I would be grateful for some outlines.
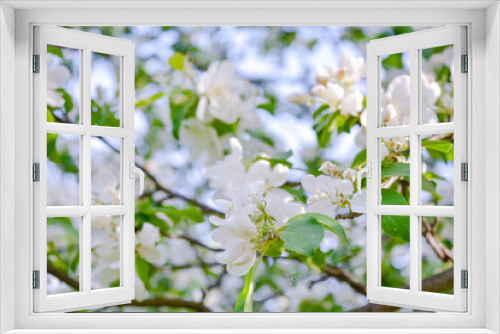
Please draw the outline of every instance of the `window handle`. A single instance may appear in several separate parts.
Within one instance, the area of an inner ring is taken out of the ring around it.
[[[362,176],[365,172],[367,174],[367,178],[371,178],[372,175],[371,170],[371,162],[367,162],[365,167],[361,169],[357,172],[357,178],[356,176],[357,182],[358,193],[362,194],[361,186]]]
[[[136,173],[137,174],[139,175],[139,195],[141,195],[143,193],[144,189],[144,182],[145,174],[140,168],[136,167],[134,162],[132,160],[129,164],[129,177],[132,179],[134,179]]]

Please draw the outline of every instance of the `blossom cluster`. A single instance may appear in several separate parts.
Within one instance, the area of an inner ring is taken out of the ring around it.
[[[317,83],[311,90],[311,94],[322,102],[328,104],[332,111],[340,110],[341,114],[345,116],[351,115],[356,117],[363,109],[363,95],[359,89],[355,86],[358,82],[366,76],[366,71],[364,58],[360,57],[350,57],[346,55],[342,55],[339,61],[338,68],[335,68],[323,65],[317,67],[316,76]]]
[[[354,183],[356,179],[356,173],[352,168],[341,169],[336,165],[330,162],[324,162],[319,170],[324,174],[316,177],[310,174],[306,175],[302,178],[302,185],[304,189],[309,195],[307,202],[307,212],[315,212],[324,214],[333,217],[336,215],[338,208],[348,208],[353,212],[362,213],[366,213],[366,193],[354,192]]]
[[[306,211],[303,204],[294,200],[293,196],[286,191],[279,188],[285,184],[288,178],[289,168],[282,164],[277,164],[272,168],[270,162],[265,160],[258,160],[247,168],[243,162],[243,148],[237,139],[231,138],[231,153],[225,157],[223,161],[207,168],[205,173],[210,182],[210,187],[219,189],[218,198],[214,200],[216,204],[224,213],[224,217],[210,216],[210,222],[217,227],[211,234],[212,239],[224,248],[224,252],[216,255],[216,261],[227,265],[227,269],[230,274],[238,276],[246,274],[255,263],[257,250],[262,252],[266,242],[274,238],[280,228],[292,217]]]

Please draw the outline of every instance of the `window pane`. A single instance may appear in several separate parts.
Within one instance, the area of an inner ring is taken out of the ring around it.
[[[92,52],[91,69],[91,96],[92,102],[91,125],[110,126],[116,127],[120,125],[120,63],[121,57]]]
[[[48,45],[47,50],[47,122],[74,123],[79,123],[80,80],[80,50]]]
[[[381,286],[386,287],[409,289],[410,277],[410,235],[409,231],[410,225],[410,216],[395,216],[381,215],[381,232],[382,260],[381,267]]]
[[[422,154],[422,205],[454,206],[454,133],[447,134],[424,136],[421,137]]]
[[[386,127],[410,125],[410,56],[409,52],[404,52],[380,57],[381,63],[381,92],[380,101],[381,105],[380,126]]]
[[[410,197],[410,156],[409,137],[387,137],[381,139],[380,146],[381,172],[381,183],[382,205],[408,205]]]
[[[91,242],[92,256],[91,260],[92,280],[91,285],[93,290],[112,287],[116,287],[120,286],[120,272],[121,250],[121,238],[120,234],[121,224],[121,216],[93,216],[91,220]]]
[[[91,142],[91,175],[92,205],[116,205],[120,204],[120,145],[121,139],[114,137],[92,137]]]
[[[451,217],[421,217],[422,225],[422,291],[443,293],[448,294],[454,294],[453,279],[446,280],[442,278],[441,282],[447,282],[447,284],[438,286],[435,284],[431,284],[424,282],[428,278],[440,274],[453,276],[454,219]]]
[[[70,292],[79,291],[79,245],[80,217],[73,218],[63,217],[56,217],[52,218],[47,218],[47,294],[50,295]]]
[[[79,192],[79,163],[80,141],[80,136],[76,135],[56,134],[49,133],[47,136],[47,206],[72,205],[80,205]]]
[[[454,61],[453,54],[453,45],[448,45],[421,50],[421,62],[422,66],[421,81],[421,109],[420,120],[421,124],[453,122],[454,112],[454,98],[453,65]]]

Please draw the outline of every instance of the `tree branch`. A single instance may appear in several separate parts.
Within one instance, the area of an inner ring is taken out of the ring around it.
[[[422,290],[428,292],[435,292],[437,293],[453,288],[454,282],[454,272],[453,268],[447,270],[442,273],[427,278],[422,281]],[[351,312],[392,312],[396,311],[400,309],[399,307],[390,306],[370,303],[362,307],[355,309],[351,310]],[[409,286],[406,286],[405,289],[409,289]]]
[[[198,312],[211,312],[211,310],[202,303],[188,301],[178,298],[163,298],[157,297],[157,298],[140,301],[134,300],[129,304],[123,306],[132,306],[155,307],[159,307],[166,306],[173,307],[188,308]],[[76,280],[68,276],[67,274],[53,266],[51,263],[47,263],[47,272],[52,275],[59,279],[59,280],[75,290],[79,292],[79,282]]]
[[[443,244],[439,241],[436,235],[437,233],[437,217],[434,223],[429,223],[425,217],[422,217],[422,221],[424,226],[422,228],[422,233],[437,255],[443,262],[454,262],[454,256],[453,251],[449,249]]]
[[[367,293],[366,286],[363,281],[362,281],[357,277],[345,269],[343,268],[330,266],[325,264],[324,273],[334,277],[339,281],[348,283],[355,291],[361,294],[366,295]]]
[[[166,306],[171,307],[188,308],[198,312],[213,312],[209,308],[202,303],[188,301],[178,298],[165,298],[157,297],[157,298],[140,301],[135,300],[128,304],[123,306],[155,307],[164,307]]]

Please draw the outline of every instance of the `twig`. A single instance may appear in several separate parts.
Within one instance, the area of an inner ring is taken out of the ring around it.
[[[440,292],[453,288],[454,282],[454,272],[453,268],[452,268],[444,272],[427,278],[422,281],[422,291],[439,293]],[[371,303],[356,309],[351,310],[351,312],[393,312],[398,310],[401,308],[391,306],[376,304],[371,304]],[[406,286],[405,289],[409,289],[409,286]]]
[[[444,262],[454,262],[454,256],[453,251],[449,249],[437,239],[436,233],[437,221],[433,224],[429,223],[425,217],[422,217],[422,221],[424,225],[422,228],[422,233],[435,252],[438,257]]]
[[[160,232],[163,237],[168,238],[176,238],[185,240],[191,244],[191,245],[195,245],[206,249],[212,251],[216,252],[220,252],[224,250],[223,249],[213,248],[208,246],[193,238],[187,236],[181,235],[171,235],[161,232]]]
[[[357,292],[361,294],[366,295],[367,294],[366,285],[357,277],[344,268],[336,267],[328,265],[325,265],[324,272],[329,275],[335,277],[339,281],[348,283],[351,288]]]
[[[187,301],[179,298],[163,298],[157,297],[157,298],[140,301],[135,300],[125,306],[161,307],[166,306],[173,307],[188,308],[198,312],[212,312],[209,308],[202,303],[196,302]],[[47,272],[52,275],[58,278],[62,282],[77,291],[79,290],[79,282],[66,274],[49,263],[47,263]]]
[[[142,301],[137,301],[135,300],[126,306],[152,307],[163,307],[167,306],[169,307],[188,308],[198,312],[213,312],[209,308],[202,303],[196,302],[188,301],[178,298],[172,298],[156,297],[158,298],[144,300]]]

